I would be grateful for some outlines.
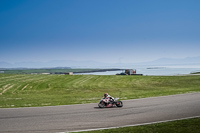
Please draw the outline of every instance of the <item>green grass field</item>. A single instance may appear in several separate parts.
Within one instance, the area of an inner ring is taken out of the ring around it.
[[[98,75],[42,75],[20,74],[0,74],[0,107],[3,108],[26,107],[45,106],[65,105],[72,104],[93,103],[98,102],[105,92],[107,92],[114,97],[119,97],[121,100],[160,96],[178,94],[192,92],[200,92],[200,76],[196,75],[197,76],[134,76]]]
[[[82,132],[83,133],[200,133],[200,118],[192,118],[194,119],[177,120],[178,121],[168,122],[160,123],[148,125],[138,126],[131,127],[119,128],[114,129],[98,130],[94,131]]]

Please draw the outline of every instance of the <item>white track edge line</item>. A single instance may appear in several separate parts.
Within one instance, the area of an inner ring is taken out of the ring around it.
[[[75,131],[63,132],[58,132],[61,133],[73,133],[77,132],[92,131],[100,130],[111,129],[118,128],[131,127],[138,126],[147,125],[161,123],[174,121],[188,119],[196,118],[200,117],[200,116],[194,116],[192,117],[188,117],[176,119],[168,120],[154,122],[144,123],[138,124],[128,125],[115,127],[101,128],[91,129],[79,130]]]

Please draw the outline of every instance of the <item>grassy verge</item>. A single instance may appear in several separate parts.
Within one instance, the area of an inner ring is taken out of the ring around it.
[[[137,126],[131,127],[119,128],[113,129],[99,130],[95,131],[81,132],[84,133],[200,133],[200,118],[192,118],[194,119],[179,120],[171,122],[167,122],[154,124],[149,125]]]
[[[25,107],[46,106],[65,105],[70,104],[91,103],[98,102],[103,95],[103,93],[107,92],[114,97],[120,97],[121,100],[142,98],[149,97],[169,95],[184,93],[193,92],[200,92],[200,75],[192,76],[133,76],[99,75],[39,75],[17,74],[0,74],[0,108]]]

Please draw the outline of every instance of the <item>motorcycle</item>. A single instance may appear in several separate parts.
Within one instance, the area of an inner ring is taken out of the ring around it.
[[[99,103],[99,105],[98,103],[99,108],[103,108],[114,107],[123,107],[123,105],[122,101],[118,101],[119,98],[114,98],[113,102],[112,100],[111,102],[109,98],[102,98]]]

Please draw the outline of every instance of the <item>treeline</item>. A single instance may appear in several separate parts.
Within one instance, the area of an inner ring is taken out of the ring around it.
[[[122,70],[120,69],[76,69],[68,68],[64,67],[66,68],[50,68],[46,69],[48,68],[32,69],[26,69],[28,68],[22,69],[23,68],[17,69],[0,69],[1,73],[10,74],[65,74],[70,72],[77,73],[87,73],[98,72],[113,71]]]

